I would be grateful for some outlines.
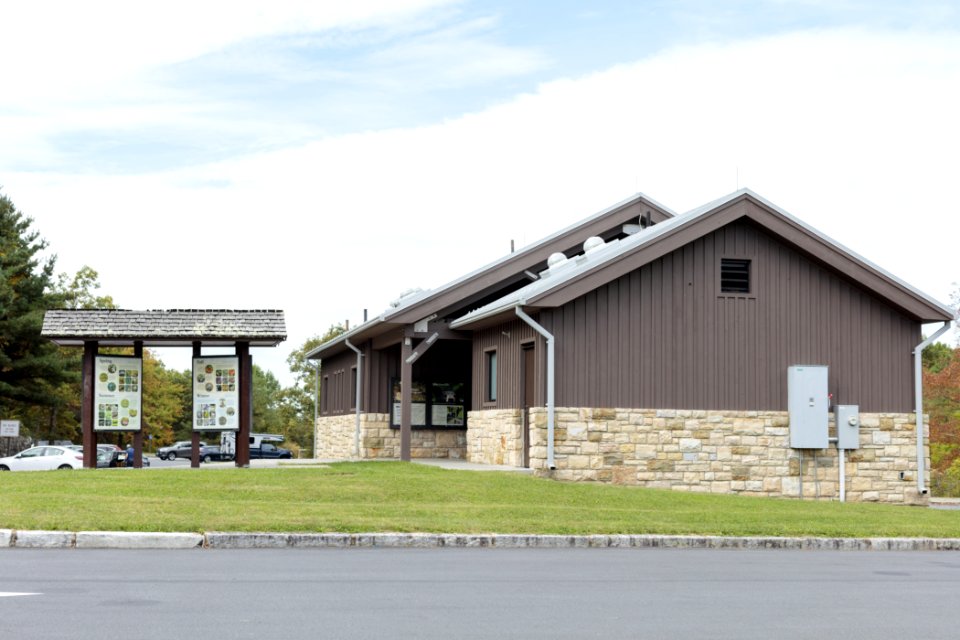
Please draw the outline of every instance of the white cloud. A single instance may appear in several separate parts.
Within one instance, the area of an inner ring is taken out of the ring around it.
[[[115,81],[145,68],[171,64],[200,56],[244,40],[272,35],[296,33],[383,23],[433,7],[451,4],[451,0],[353,0],[349,2],[313,2],[306,0],[167,0],[146,11],[143,4],[121,0],[91,0],[79,3],[66,0],[38,0],[34,2],[14,2],[4,7],[4,38],[0,39],[0,59],[12,62],[5,70],[5,81],[23,92],[39,96],[62,97],[66,88],[92,94],[90,84],[109,86]]]
[[[4,191],[28,214],[61,257],[61,269],[74,270],[85,263],[100,270],[105,292],[132,308],[198,307],[285,308],[291,340],[275,353],[256,356],[280,374],[286,352],[338,321],[359,322],[364,307],[377,315],[403,288],[438,286],[507,253],[511,238],[524,245],[641,190],[681,212],[745,185],[931,295],[945,301],[959,275],[953,255],[960,224],[953,186],[960,171],[960,131],[954,120],[960,109],[960,40],[944,35],[834,31],[801,33],[734,44],[679,49],[587,77],[553,82],[496,108],[433,126],[350,135],[193,169],[130,177],[9,174]]]

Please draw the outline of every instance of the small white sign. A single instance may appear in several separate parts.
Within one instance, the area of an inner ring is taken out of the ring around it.
[[[0,437],[19,437],[20,422],[17,420],[0,420]]]

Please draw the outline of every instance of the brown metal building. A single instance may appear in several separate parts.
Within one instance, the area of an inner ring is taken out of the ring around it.
[[[854,476],[851,498],[897,502],[924,500],[925,449],[916,437],[914,358],[925,322],[951,322],[955,311],[924,295],[751,192],[746,189],[679,216],[641,195],[436,290],[402,297],[387,313],[316,349],[309,357],[322,358],[322,394],[317,436],[324,454],[368,457],[453,456],[484,462],[529,466],[553,477],[608,481],[691,490],[783,495],[840,495],[846,475]],[[833,447],[823,451],[813,469],[788,442],[787,369],[792,365],[828,366],[831,404],[859,405],[862,446],[844,460]],[[359,408],[356,401],[358,363],[361,369]]]

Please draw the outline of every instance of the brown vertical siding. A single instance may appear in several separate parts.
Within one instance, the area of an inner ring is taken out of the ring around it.
[[[356,365],[356,355],[351,351],[323,360],[321,364],[321,387],[326,387],[326,389],[321,388],[321,397],[325,397],[326,402],[321,402],[320,415],[338,415],[350,412],[354,400],[350,397],[351,391],[351,371]]]
[[[473,370],[472,377],[471,410],[510,408],[519,407],[522,399],[522,389],[520,385],[522,378],[522,344],[535,340],[537,368],[535,384],[537,393],[536,404],[543,404],[545,395],[543,340],[532,328],[519,319],[496,327],[476,332],[474,336],[472,354]],[[497,401],[493,403],[485,402],[485,388],[486,378],[484,353],[496,348],[498,365],[498,388]]]
[[[786,410],[786,368],[793,364],[827,364],[830,368],[830,389],[836,403],[858,404],[864,412],[907,412],[913,410],[911,352],[920,339],[920,326],[848,281],[805,257],[747,221],[739,220],[558,308],[541,311],[539,321],[557,337],[557,406],[680,408],[728,410]],[[518,321],[477,332],[474,347],[474,409],[517,407],[520,401],[520,341],[534,337],[533,330]],[[753,285],[751,295],[720,295],[718,267],[723,256],[751,258]],[[496,405],[482,404],[483,352],[491,347],[498,349],[499,391]],[[543,367],[542,340],[538,340],[538,363]]]

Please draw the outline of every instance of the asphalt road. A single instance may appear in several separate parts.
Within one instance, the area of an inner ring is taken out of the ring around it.
[[[0,596],[12,592],[37,594],[0,597],[0,637],[89,640],[107,637],[168,638],[524,638],[563,639],[567,638],[856,639],[957,638],[960,633],[960,556],[949,552],[826,552],[570,549],[559,550],[425,549],[113,551],[0,549]]]

